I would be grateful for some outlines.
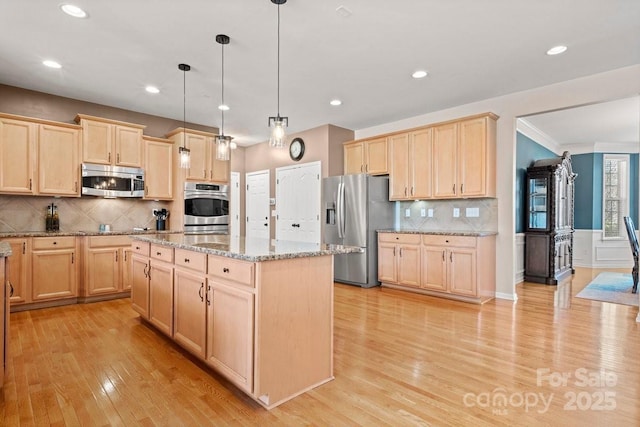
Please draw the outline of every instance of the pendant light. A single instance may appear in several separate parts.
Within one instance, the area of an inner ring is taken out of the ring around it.
[[[190,169],[190,150],[186,146],[186,72],[190,71],[191,67],[187,64],[179,64],[178,66],[179,70],[183,71],[183,146],[179,147],[180,167],[184,169]]]
[[[221,111],[221,121],[220,134],[216,136],[216,159],[224,161],[228,161],[230,156],[230,146],[232,137],[224,135],[224,112],[230,108],[224,103],[224,45],[229,44],[230,38],[226,35],[220,34],[216,36],[216,42],[221,45],[222,55],[221,67],[222,65],[221,82],[222,91],[221,96],[221,105],[218,107]]]
[[[280,5],[286,3],[286,0],[272,0],[270,1],[278,6],[278,17],[277,21],[278,23],[277,30],[278,28],[277,45],[277,116],[273,117],[269,117],[268,122],[271,129],[271,135],[269,143],[270,147],[281,148],[285,146],[285,141],[284,143],[286,128],[288,125],[288,117],[281,117],[279,109],[280,93]]]

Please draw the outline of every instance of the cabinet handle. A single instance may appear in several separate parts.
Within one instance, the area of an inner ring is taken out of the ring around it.
[[[445,252],[443,249],[442,254],[442,261],[445,262]]]
[[[202,303],[204,300],[203,291],[204,287],[204,283],[201,283],[201,286],[199,290],[199,295]]]
[[[204,170],[203,171],[203,178],[206,179],[207,177],[207,173],[206,169]]]
[[[185,258],[184,261],[185,263],[189,263],[190,261],[190,259],[189,258]]]
[[[14,288],[11,282],[9,282],[10,289],[10,293],[9,296],[12,297],[13,297],[14,293]]]
[[[451,252],[450,255],[450,262],[453,263],[453,252]]]
[[[453,186],[453,193],[456,194],[456,188],[454,183]]]
[[[211,300],[209,298],[209,294],[211,290],[211,286],[207,286],[207,291],[205,295],[206,297],[206,301],[207,305],[209,305],[211,304]]]
[[[366,164],[365,167],[365,172],[369,173],[368,172],[368,164]]]
[[[407,196],[407,187],[405,187],[404,190],[404,195]]]
[[[119,163],[120,163],[120,153],[117,153],[117,158],[116,162]]]
[[[108,155],[108,161],[110,164],[111,160],[111,152],[109,152]]]
[[[29,182],[29,190],[32,190],[32,180],[30,177]]]
[[[53,245],[57,245],[57,241],[55,241],[54,240]]]
[[[412,185],[410,193],[412,197],[414,194],[414,188]]]
[[[156,254],[157,256],[161,256],[163,254],[161,252],[157,252]]]
[[[400,257],[402,257],[402,248],[403,250],[402,246],[399,251]]]
[[[115,250],[115,261],[117,264],[118,260],[118,252],[119,251]]]
[[[149,279],[150,281],[151,277],[151,266],[150,264],[147,272],[147,276]]]
[[[394,258],[396,255],[396,249],[394,246],[393,251]]]
[[[73,253],[71,253],[71,263],[74,264],[75,254]]]
[[[140,250],[140,247],[138,246],[136,246],[136,250]]]
[[[127,262],[127,253],[126,251],[123,253],[124,257],[124,262]]]
[[[22,247],[22,254],[26,254],[26,242],[23,242]]]
[[[145,264],[143,272],[145,277],[148,278],[148,272],[147,270],[148,266],[149,265]]]
[[[148,186],[145,185],[145,195],[148,195]]]
[[[361,169],[360,167],[361,172],[364,172],[364,165],[361,165]]]
[[[225,268],[227,267],[223,268],[223,273],[228,273],[230,272],[229,268]]]
[[[78,190],[78,183],[76,180],[74,183],[74,191],[77,192]]]

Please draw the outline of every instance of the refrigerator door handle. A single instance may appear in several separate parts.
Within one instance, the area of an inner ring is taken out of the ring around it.
[[[338,229],[338,237],[342,239],[344,236],[344,183],[339,183],[338,188],[336,206],[336,213]]]

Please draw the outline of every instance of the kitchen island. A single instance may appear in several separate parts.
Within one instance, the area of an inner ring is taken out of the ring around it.
[[[270,409],[302,393],[333,379],[333,254],[361,252],[361,248],[340,246],[211,235],[158,234],[132,236],[132,306],[143,319],[226,378],[264,407]]]

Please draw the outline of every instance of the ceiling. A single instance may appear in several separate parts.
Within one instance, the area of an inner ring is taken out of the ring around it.
[[[640,63],[640,2],[636,0],[566,0],[562,1],[464,0],[407,0],[400,2],[373,0],[289,1],[281,6],[280,115],[289,117],[289,132],[298,132],[328,123],[355,130],[518,91]],[[218,127],[221,120],[221,46],[214,41],[217,34],[227,34],[232,40],[225,47],[225,101],[232,109],[225,114],[225,132],[242,146],[268,140],[267,118],[277,114],[277,6],[267,0],[153,0],[71,0],[90,14],[86,19],[75,19],[60,12],[59,1],[42,0],[14,1],[0,3],[0,83],[164,117]],[[569,47],[563,55],[549,56],[544,52],[560,43]],[[62,69],[48,69],[40,63],[47,58],[62,63]],[[420,80],[411,78],[412,71],[426,69],[430,75]],[[162,92],[154,95],[144,92],[145,85],[156,85]],[[184,76],[177,64],[188,63],[193,69]],[[336,97],[344,103],[336,108],[328,103]]]

